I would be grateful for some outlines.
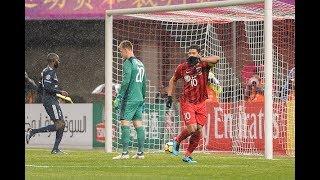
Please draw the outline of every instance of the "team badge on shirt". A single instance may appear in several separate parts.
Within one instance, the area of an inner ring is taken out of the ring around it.
[[[192,79],[191,78],[189,75],[185,75],[187,76],[184,76],[185,81],[188,82]]]

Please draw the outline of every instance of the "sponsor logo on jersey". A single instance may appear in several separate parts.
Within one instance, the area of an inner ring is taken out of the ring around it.
[[[54,80],[58,81],[57,75],[55,73]]]

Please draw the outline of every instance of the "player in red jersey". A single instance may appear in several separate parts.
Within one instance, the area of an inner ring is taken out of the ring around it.
[[[180,105],[181,117],[184,121],[187,127],[179,135],[174,138],[173,145],[173,153],[176,157],[179,153],[179,147],[181,142],[185,139],[190,136],[189,144],[187,149],[182,160],[188,163],[195,163],[191,156],[192,153],[198,145],[202,132],[202,128],[205,124],[207,119],[206,111],[205,100],[208,99],[207,88],[208,75],[211,67],[219,61],[220,57],[216,56],[200,57],[200,50],[199,46],[195,45],[191,45],[188,50],[188,57],[186,61],[178,65],[175,72],[173,76],[169,82],[168,93],[168,97],[166,105],[170,109],[172,105],[172,94],[175,88],[177,80],[182,78],[184,83],[183,87],[183,91],[180,98]]]

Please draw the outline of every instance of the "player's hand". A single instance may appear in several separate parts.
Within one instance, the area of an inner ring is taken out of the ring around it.
[[[200,58],[196,56],[195,56],[189,56],[187,59],[187,63],[191,65],[191,66],[195,66],[198,62],[199,64]]]
[[[172,96],[168,96],[167,100],[166,105],[167,108],[171,108],[172,106]]]
[[[202,61],[202,59],[200,58],[202,58],[200,54],[199,53],[196,57],[200,60],[198,61]]]
[[[67,91],[63,91],[62,89],[61,94],[61,95],[65,96],[69,96],[68,92]]]
[[[113,101],[113,107],[117,109],[119,108],[120,100],[118,98],[114,98],[116,99]]]

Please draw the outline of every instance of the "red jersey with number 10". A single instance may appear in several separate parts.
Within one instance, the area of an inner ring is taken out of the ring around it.
[[[177,80],[181,78],[183,78],[184,85],[183,86],[183,91],[180,98],[181,103],[186,101],[193,104],[197,104],[202,102],[208,99],[207,88],[208,75],[209,73],[210,67],[207,62],[200,61],[197,65],[193,66],[191,66],[186,62],[179,64],[176,70],[174,75],[176,79]]]

